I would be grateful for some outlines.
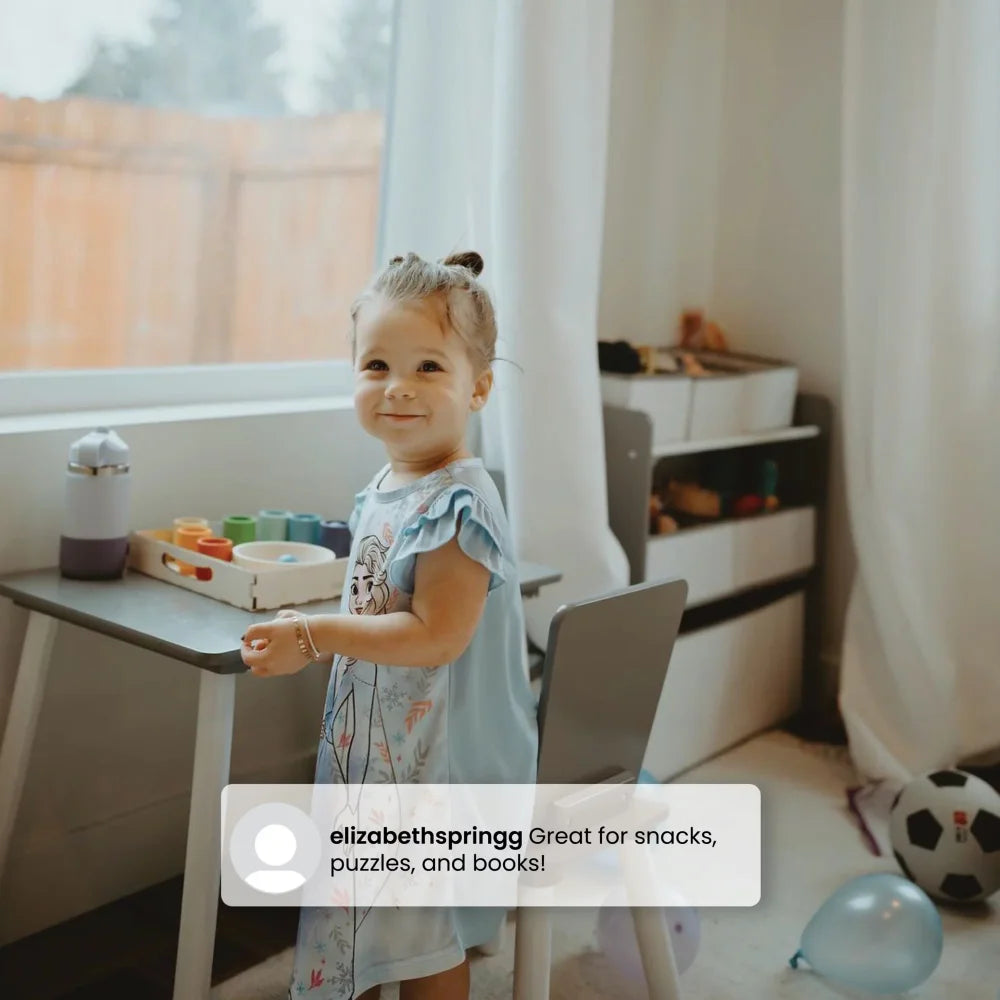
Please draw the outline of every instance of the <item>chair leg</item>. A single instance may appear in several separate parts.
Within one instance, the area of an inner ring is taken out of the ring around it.
[[[680,1000],[681,994],[678,974],[665,914],[662,907],[645,907],[630,907],[650,1000]],[[620,854],[628,899],[642,899],[642,889],[657,880],[652,866],[648,847],[632,844],[623,845]]]
[[[527,906],[518,908],[516,919],[514,963],[514,981],[513,1000],[548,1000],[551,964],[551,913],[546,907]]]
[[[650,1000],[680,1000],[681,995],[679,979],[665,915],[662,909],[657,907],[631,908],[632,916],[648,989]]]

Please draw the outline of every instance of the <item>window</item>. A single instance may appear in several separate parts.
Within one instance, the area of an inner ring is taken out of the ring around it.
[[[211,386],[207,366],[223,377],[235,364],[248,381],[278,365],[284,388],[296,372],[347,358],[348,309],[375,262],[384,123],[392,49],[392,0],[52,0],[7,0],[0,13],[0,414],[19,374],[76,376],[77,392],[89,375],[101,376],[101,406],[115,401],[105,393],[131,371],[164,388],[170,379]],[[32,379],[21,379],[20,407]]]

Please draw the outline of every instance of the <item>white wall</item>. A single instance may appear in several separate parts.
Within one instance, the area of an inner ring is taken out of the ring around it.
[[[843,0],[632,0],[617,7],[604,273],[602,283],[601,338],[673,344],[678,313],[686,306],[702,306],[727,330],[736,349],[790,359],[800,367],[802,388],[826,394],[840,406],[840,92]],[[824,632],[825,658],[837,661],[854,555],[844,502],[843,467],[838,420],[834,440]]]
[[[51,668],[3,884],[0,945],[181,872],[183,864],[197,702],[197,669],[64,624],[56,636]],[[380,445],[358,431],[352,409],[278,415],[115,426],[133,450],[133,526],[167,525],[174,515],[196,513],[212,516],[275,507],[346,517],[355,494],[384,460]],[[231,774],[236,781],[310,781],[327,675],[316,666],[286,679],[238,678]],[[6,434],[0,420],[0,468],[6,470],[0,491],[0,573],[52,566],[57,561],[65,463],[69,443],[95,424],[85,420],[78,429]],[[5,721],[27,613],[0,598],[0,731]]]

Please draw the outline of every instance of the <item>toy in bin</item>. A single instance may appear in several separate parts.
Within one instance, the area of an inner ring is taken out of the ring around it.
[[[739,467],[730,460],[707,464],[699,481],[670,479],[660,493],[651,495],[649,513],[651,534],[663,534],[678,530],[677,516],[695,521],[714,520],[727,517],[744,517],[777,510],[781,504],[777,495],[778,466],[774,460],[764,460],[753,468],[755,482],[752,489],[746,489],[750,484],[749,469]]]
[[[651,535],[660,535],[671,534],[679,530],[678,522],[665,511],[662,498],[655,493],[650,496],[649,515],[649,530]]]

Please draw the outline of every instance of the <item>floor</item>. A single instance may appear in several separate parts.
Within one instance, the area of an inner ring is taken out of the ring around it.
[[[177,935],[179,926],[182,879],[178,877],[0,949],[0,996],[5,1000],[107,1000],[125,996],[149,1000],[171,999]],[[299,911],[291,908],[230,908],[220,902],[213,969],[213,984],[230,978],[294,944]]]
[[[798,947],[804,928],[817,908],[835,889],[861,874],[897,870],[890,856],[874,857],[848,809],[845,792],[858,780],[843,747],[804,743],[786,732],[765,733],[688,772],[680,781],[709,783],[750,781],[761,788],[764,824],[762,898],[754,908],[700,908],[700,939],[691,965],[680,978],[683,1000],[873,1000],[873,994],[846,989],[804,964],[794,971],[787,962]],[[988,903],[965,907],[939,907],[944,933],[944,950],[936,970],[905,1000],[997,1000],[1000,983],[1000,892]],[[598,910],[569,908],[553,911],[551,1000],[649,1000],[644,984],[626,974],[602,948]],[[290,948],[213,989],[212,1000],[286,1000],[294,949]],[[472,957],[472,1000],[511,1000],[514,934],[510,932],[497,955]],[[395,984],[383,988],[382,1000],[399,1000]]]
[[[802,743],[787,733],[764,735],[687,775],[685,781],[753,780],[772,792],[767,797],[771,834],[766,840],[766,891],[764,903],[752,912],[704,911],[702,952],[728,959],[697,962],[685,979],[702,1000],[723,1000],[740,994],[740,984],[757,983],[761,998],[837,996],[827,988],[781,968],[795,947],[798,932],[822,897],[848,875],[893,867],[890,861],[869,856],[843,804],[843,791],[853,779],[842,748]],[[179,877],[0,949],[0,999],[9,1000],[102,1000],[123,996],[155,1000],[171,997],[182,883]],[[230,908],[220,903],[213,973],[219,1000],[284,999],[299,913],[293,908]],[[964,1000],[965,996],[996,998],[1000,983],[1000,907],[945,916],[949,946],[940,971],[919,994],[927,1000]],[[565,926],[556,926],[552,997],[571,998],[630,995],[592,948],[592,914],[566,914]],[[512,957],[509,953],[478,961],[476,997],[485,1000],[508,996]],[[977,992],[967,993],[964,987],[972,967],[982,970]],[[975,770],[1000,787],[1000,772]]]

